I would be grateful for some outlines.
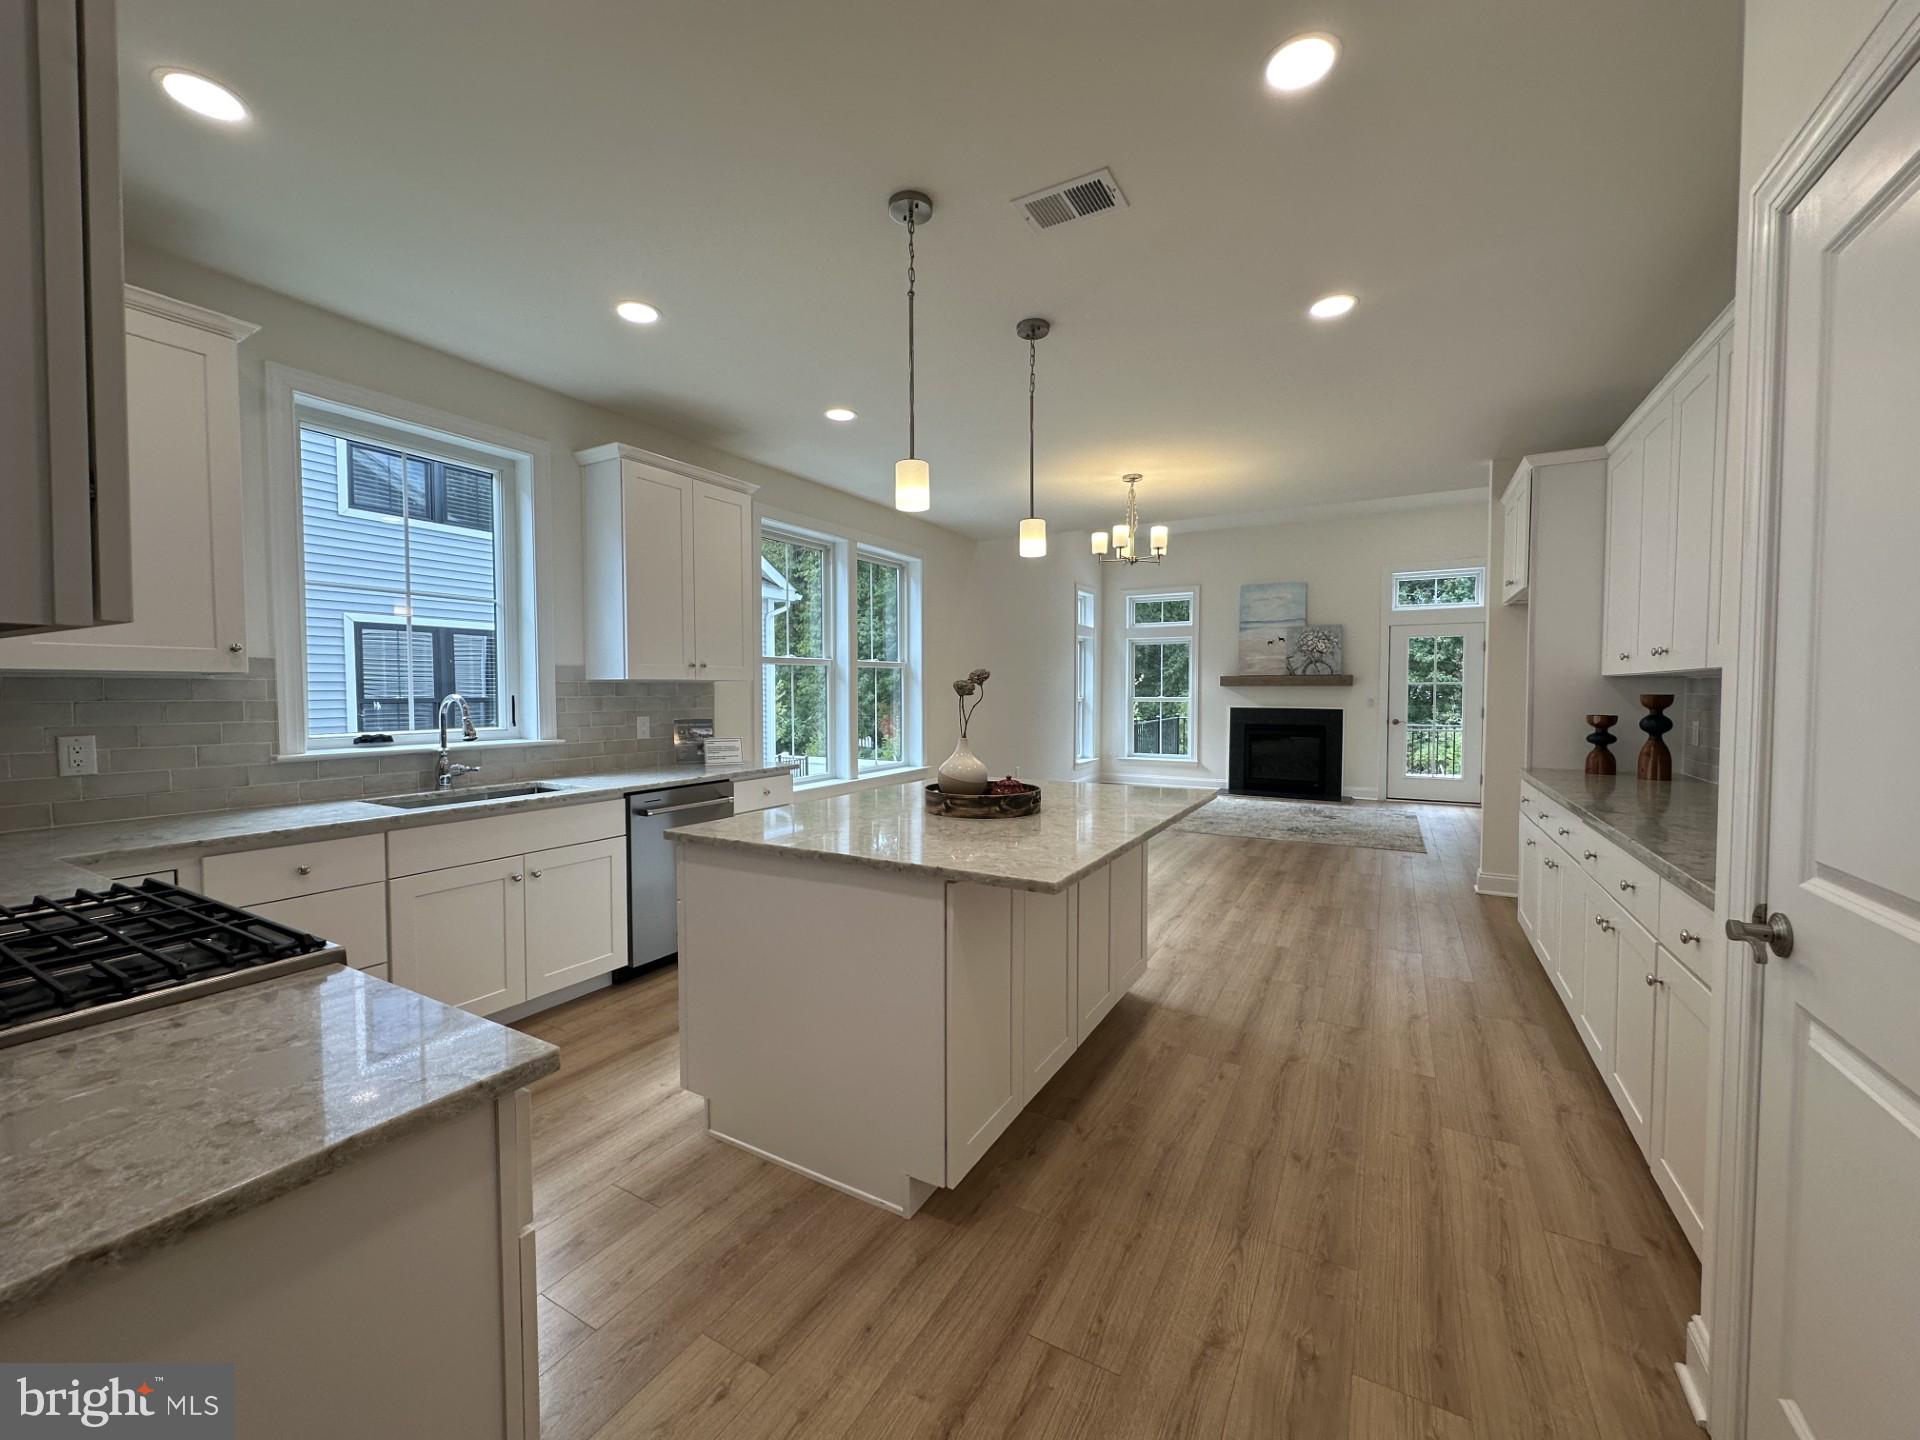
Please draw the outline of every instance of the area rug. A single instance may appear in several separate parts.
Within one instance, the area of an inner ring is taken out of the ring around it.
[[[1176,830],[1270,840],[1426,853],[1418,816],[1412,811],[1373,806],[1338,806],[1286,800],[1222,795],[1174,826]]]

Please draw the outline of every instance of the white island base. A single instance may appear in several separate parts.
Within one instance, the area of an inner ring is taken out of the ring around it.
[[[910,1217],[937,1188],[955,1186],[1143,973],[1146,965],[1146,843],[1143,839],[1057,892],[826,863],[777,851],[685,846],[679,854],[681,1083],[706,1100],[711,1134],[871,1203]]]

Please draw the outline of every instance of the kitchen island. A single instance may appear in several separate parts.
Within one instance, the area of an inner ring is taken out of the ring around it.
[[[1041,813],[1013,820],[966,819],[928,814],[919,782],[875,789],[677,829],[682,1085],[707,1101],[710,1133],[882,1207],[911,1216],[937,1188],[955,1186],[1142,974],[1147,960],[1147,840],[1212,800],[1215,791],[1155,786],[1046,782]]]

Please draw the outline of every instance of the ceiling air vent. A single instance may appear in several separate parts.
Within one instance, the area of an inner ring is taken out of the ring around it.
[[[1016,199],[1012,202],[1021,212],[1029,225],[1037,230],[1045,230],[1104,211],[1126,208],[1128,203],[1109,170],[1103,169],[1092,174],[1049,187]]]

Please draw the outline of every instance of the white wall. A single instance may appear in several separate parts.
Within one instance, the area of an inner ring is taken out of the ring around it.
[[[1102,607],[1102,776],[1225,786],[1228,769],[1228,711],[1237,705],[1343,709],[1343,790],[1361,796],[1379,795],[1385,766],[1381,714],[1382,650],[1387,578],[1392,571],[1486,563],[1488,532],[1485,492],[1464,499],[1455,493],[1442,500],[1395,508],[1332,509],[1326,514],[1280,524],[1175,532],[1164,564],[1106,568]],[[1199,590],[1200,642],[1195,673],[1198,763],[1168,763],[1126,759],[1124,598],[1128,592],[1188,588]],[[1243,583],[1306,581],[1309,621],[1344,626],[1345,669],[1356,677],[1353,687],[1223,689],[1218,677],[1238,670],[1238,589]]]
[[[965,595],[975,542],[954,532],[812,482],[684,439],[629,416],[587,404],[167,254],[128,245],[128,281],[262,326],[240,349],[247,642],[253,655],[272,654],[265,491],[264,365],[271,360],[547,441],[550,451],[552,493],[548,534],[541,538],[541,602],[551,623],[549,665],[581,664],[583,656],[582,490],[573,451],[615,440],[650,449],[757,484],[759,508],[851,533],[922,558],[928,759],[935,763],[951,749],[956,728],[936,693],[965,668]],[[754,737],[747,684],[715,685],[716,728],[721,732]]]
[[[996,776],[1011,773],[1034,779],[1091,778],[1095,766],[1076,766],[1074,758],[1074,657],[1076,585],[1085,585],[1099,595],[1103,568],[1092,559],[1087,532],[1051,533],[1046,558],[1020,559],[1015,534],[977,541],[967,602],[968,657],[947,681],[977,666],[992,671],[986,699],[975,715],[970,732],[971,746]],[[953,695],[949,687],[936,702],[952,709]],[[944,752],[927,756],[932,765],[944,758]]]
[[[1483,748],[1483,817],[1480,870],[1483,885],[1503,894],[1510,880],[1517,895],[1519,859],[1518,828],[1506,818],[1518,815],[1520,773],[1525,761],[1527,715],[1527,608],[1499,603],[1501,573],[1504,562],[1504,537],[1500,501],[1520,462],[1516,459],[1499,459],[1490,464],[1490,505],[1488,551],[1491,605],[1488,612],[1486,678],[1486,717]]]

